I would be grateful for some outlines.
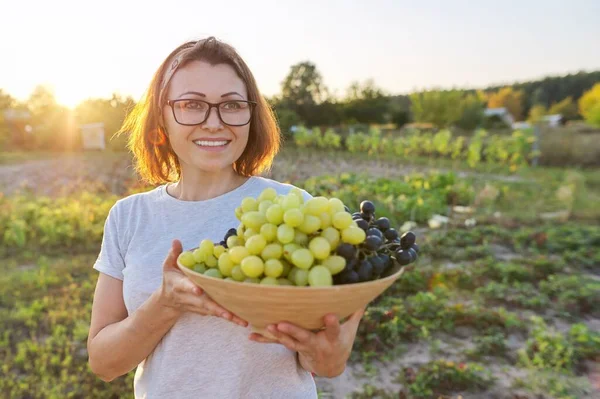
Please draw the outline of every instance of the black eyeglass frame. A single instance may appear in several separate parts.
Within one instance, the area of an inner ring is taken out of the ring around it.
[[[222,123],[228,126],[238,127],[247,125],[251,122],[253,114],[254,109],[258,103],[254,101],[244,100],[230,100],[224,101],[217,103],[212,103],[204,100],[194,99],[178,99],[176,100],[167,100],[166,104],[172,109],[172,113],[175,120],[178,124],[185,126],[195,126],[200,125],[206,122],[210,115],[212,108],[216,108],[218,117]],[[175,103],[184,101],[193,101],[202,102],[208,104],[209,108],[203,121],[199,122],[200,123],[188,124],[182,123],[178,121],[175,112]],[[250,105],[250,116],[248,122],[241,124],[232,124],[226,123],[223,119],[221,115],[219,106],[230,102],[244,102]]]

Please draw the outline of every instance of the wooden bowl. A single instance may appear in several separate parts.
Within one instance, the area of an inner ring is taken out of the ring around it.
[[[267,336],[271,336],[266,330],[267,325],[285,321],[295,324],[306,329],[316,330],[323,327],[323,317],[329,313],[335,313],[341,321],[360,308],[365,306],[383,292],[402,275],[404,268],[400,268],[391,275],[377,280],[353,284],[324,287],[315,287],[277,286],[238,282],[209,277],[194,271],[178,263],[179,269],[210,296],[217,303],[246,321],[252,326],[253,330]]]

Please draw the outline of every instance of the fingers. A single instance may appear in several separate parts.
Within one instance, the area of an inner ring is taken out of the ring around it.
[[[329,314],[324,317],[325,330],[325,334],[329,341],[337,341],[340,333],[340,326],[338,318],[335,314]]]
[[[170,250],[163,264],[163,270],[176,269],[178,270],[177,263],[177,259],[183,251],[182,245],[179,240],[176,239],[172,241],[172,245]]]
[[[265,343],[278,343],[278,341],[269,339],[260,334],[256,333],[251,333],[249,337],[249,339],[256,342]]]
[[[359,324],[365,312],[366,308],[367,307],[364,307],[360,308],[351,315],[348,321],[349,321],[357,325]]]
[[[300,351],[302,346],[301,344],[289,335],[281,331],[274,325],[268,325],[267,330],[278,340],[276,341],[285,346],[288,349],[292,351]]]
[[[188,303],[186,304],[187,310],[204,315],[210,315],[222,318],[244,327],[246,327],[248,323],[219,305],[207,296],[206,294],[190,298]]]

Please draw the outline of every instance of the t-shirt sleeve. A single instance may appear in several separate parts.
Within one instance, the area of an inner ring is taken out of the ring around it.
[[[125,268],[124,255],[121,245],[123,232],[120,228],[119,223],[119,215],[118,202],[110,210],[107,218],[105,222],[103,238],[99,255],[93,267],[98,271],[120,280],[124,280],[123,269]]]

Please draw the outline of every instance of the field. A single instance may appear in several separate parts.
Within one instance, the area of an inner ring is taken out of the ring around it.
[[[355,208],[363,198],[375,199],[379,215],[390,217],[397,226],[414,220],[421,247],[421,258],[382,296],[371,303],[360,326],[351,361],[344,374],[334,379],[316,379],[321,398],[596,398],[600,397],[600,211],[600,171],[596,169],[520,168],[516,171],[488,164],[470,166],[462,161],[416,157],[400,159],[386,153],[376,156],[287,146],[277,159],[269,177],[299,185],[315,195],[335,195]],[[91,304],[97,274],[91,267],[99,249],[104,220],[114,201],[130,193],[148,189],[138,183],[126,153],[38,154],[0,154],[0,346],[0,396],[11,398],[114,398],[131,396],[133,373],[106,384],[88,371],[86,345]],[[440,226],[429,225],[434,215],[446,216]]]

